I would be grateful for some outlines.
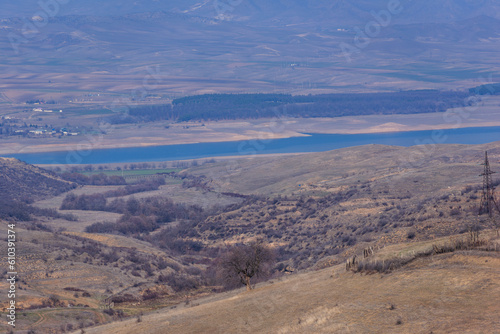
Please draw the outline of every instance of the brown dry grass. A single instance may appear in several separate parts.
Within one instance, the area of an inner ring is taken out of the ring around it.
[[[147,254],[160,255],[164,255],[165,253],[145,242],[132,238],[118,235],[102,234],[96,234],[80,232],[64,232],[64,234],[72,235],[92,240],[100,243],[108,247],[124,247],[125,244],[129,248],[134,249],[138,252]]]
[[[83,232],[87,226],[91,225],[98,222],[108,221],[113,222],[117,220],[121,215],[116,213],[99,211],[66,210],[65,210],[60,212],[64,214],[71,214],[77,217],[78,221],[69,221],[62,219],[55,219],[44,221],[44,224],[50,227],[54,230],[62,230],[74,232]],[[34,205],[41,208],[56,209],[57,211],[60,207],[64,198],[69,194],[65,193],[58,196],[35,202]],[[100,193],[119,188],[119,186],[86,186],[76,189],[70,192],[79,195],[84,194],[88,195],[91,194]]]
[[[145,198],[157,196],[167,197],[176,203],[180,203],[190,205],[198,205],[207,208],[212,206],[216,203],[223,206],[234,204],[240,202],[240,199],[211,192],[189,188],[183,188],[180,184],[169,185],[161,186],[159,190],[139,193],[127,196],[119,197],[126,200],[130,197],[141,198]],[[71,214],[77,217],[79,221],[69,221],[62,219],[47,219],[42,222],[56,231],[61,230],[72,232],[84,232],[86,227],[98,222],[114,222],[121,217],[121,214],[111,212],[99,211],[65,210],[61,211],[62,214]],[[78,195],[87,195],[105,192],[123,187],[124,186],[84,186],[69,192]],[[35,202],[34,205],[38,207],[58,210],[68,192],[58,196]],[[109,198],[108,203],[115,199],[116,198]]]
[[[378,145],[368,145],[335,150],[327,152],[302,154],[269,158],[259,157],[244,160],[224,161],[189,169],[188,172],[197,175],[205,175],[213,180],[214,186],[219,186],[226,191],[260,194],[287,194],[294,193],[310,195],[313,190],[327,193],[339,189],[357,184],[372,183],[379,189],[402,195],[410,192],[413,196],[423,194],[455,194],[468,185],[480,183],[478,166],[484,159],[484,151],[488,150],[493,171],[498,169],[497,161],[500,157],[500,142],[481,145],[456,145],[452,144],[405,147]],[[378,193],[377,201],[382,199]]]
[[[417,260],[407,267],[389,274],[362,275],[345,272],[343,265],[303,274],[260,286],[252,292],[228,293],[223,300],[205,299],[192,303],[193,307],[159,312],[143,316],[140,324],[134,319],[85,330],[89,333],[121,334],[142,332],[155,334],[167,333],[373,333],[500,333],[498,320],[500,288],[500,259],[496,254],[473,251],[438,255]],[[383,251],[394,254],[410,251],[406,246],[399,245]],[[423,244],[417,247],[427,247]]]
[[[189,205],[197,205],[206,208],[214,206],[214,204],[225,206],[240,202],[240,199],[222,195],[217,193],[200,190],[193,188],[185,188],[178,184],[170,185],[161,186],[158,190],[139,193],[121,197],[126,200],[130,197],[141,198],[145,198],[157,196],[170,198],[174,202]],[[109,201],[111,201],[115,198],[110,198]]]
[[[102,314],[103,299],[123,290],[138,296],[143,289],[156,287],[155,278],[147,278],[131,275],[128,266],[132,264],[125,257],[127,251],[142,257],[141,264],[154,255],[162,256],[169,263],[174,263],[183,267],[166,254],[146,243],[135,239],[111,235],[98,235],[70,232],[58,234],[22,228],[23,224],[19,223],[16,229],[17,239],[17,260],[16,267],[20,279],[17,283],[16,300],[18,307],[18,317],[17,330],[22,332],[28,329],[35,329],[37,333],[51,333],[62,324],[73,324],[75,329],[83,319],[89,325],[90,321],[96,324],[96,318],[101,323],[109,317]],[[121,252],[121,259],[108,263],[98,256],[91,258],[88,253],[77,251],[84,244],[76,239],[68,238],[68,234],[89,239],[99,242],[93,246],[100,249],[99,253],[108,253],[115,249]],[[37,308],[52,295],[57,296],[62,303],[54,308]],[[0,295],[0,305],[3,310],[8,302],[7,293]],[[0,322],[0,333],[7,333],[8,327],[5,320]],[[3,292],[8,290],[7,281],[0,281],[0,288]],[[7,235],[6,229],[7,225],[4,221],[0,226],[0,233]],[[63,289],[68,287],[74,287],[82,290],[77,293]],[[6,241],[0,241],[0,249],[6,253]],[[171,272],[173,270],[167,267],[161,273]],[[89,296],[82,296],[83,291],[89,292]],[[25,309],[35,306],[34,310]],[[85,318],[88,312],[90,318]],[[171,303],[168,299],[165,304]]]

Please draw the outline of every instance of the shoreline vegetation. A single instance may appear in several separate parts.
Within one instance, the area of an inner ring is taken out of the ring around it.
[[[498,125],[491,127],[473,127],[456,129],[419,131],[375,134],[353,135],[311,134],[302,138],[291,138],[272,140],[265,138],[244,141],[179,145],[174,145],[104,149],[91,148],[84,150],[11,155],[11,157],[39,165],[99,165],[122,163],[168,162],[201,160],[223,157],[233,157],[238,156],[247,158],[269,154],[277,155],[295,153],[321,152],[344,148],[371,145],[378,145],[390,147],[410,147],[418,145],[453,144],[485,144],[500,141]]]
[[[387,94],[362,94],[365,98],[353,106],[349,106],[352,102],[352,96],[336,110],[329,95],[322,95],[318,97],[278,95],[284,100],[270,102],[261,97],[252,114],[247,107],[239,111],[236,97],[241,95],[205,95],[174,100],[174,107],[160,106],[137,106],[130,109],[129,113],[90,119],[85,115],[86,122],[91,121],[97,124],[104,121],[110,126],[102,133],[95,132],[81,134],[77,136],[49,137],[39,137],[7,136],[0,139],[0,155],[27,153],[36,153],[78,150],[83,145],[91,145],[91,149],[125,148],[254,140],[281,139],[305,136],[309,134],[363,134],[386,133],[477,127],[500,126],[500,113],[497,109],[500,97],[495,95],[483,95],[475,106],[469,110],[463,93],[449,92],[450,97],[446,93],[434,91],[402,92],[409,94],[425,94],[428,100],[421,101],[411,110],[402,110],[396,101],[392,109],[377,110],[377,95],[382,101],[399,93]],[[161,109],[170,108],[171,112],[184,108],[182,119]],[[431,98],[439,97],[445,93],[447,99],[432,103]],[[287,101],[306,98],[320,100],[313,102]],[[242,96],[275,96],[272,94],[248,94]],[[349,94],[339,94],[337,99],[346,98]],[[80,115],[72,120],[63,121],[78,122]],[[446,115],[451,113],[453,121]],[[460,122],[456,122],[456,116],[460,117]],[[214,111],[219,108],[223,111]]]
[[[255,122],[237,121],[207,122],[203,131],[192,127],[200,126],[195,123],[186,123],[185,128],[170,134],[163,131],[163,137],[158,137],[162,127],[156,123],[131,129],[131,126],[123,126],[117,127],[117,131],[133,131],[134,137],[128,141],[123,139],[119,133],[115,133],[108,136],[100,137],[93,149],[101,149],[145,147],[205,143],[213,143],[252,140],[282,139],[296,137],[308,136],[308,134],[365,134],[388,133],[480,127],[500,126],[500,113],[484,109],[475,113],[474,119],[465,121],[459,127],[454,123],[447,123],[443,121],[443,113],[439,113],[400,115],[350,116],[335,118],[302,118],[287,120],[285,130],[280,133],[273,133],[265,130],[273,119],[261,119]],[[28,139],[11,141],[7,140],[0,144],[0,155],[24,153],[35,153],[71,151],[76,149],[81,142],[90,140],[93,136],[86,136],[85,138],[79,137],[68,138],[63,144],[60,139]],[[377,125],[371,125],[372,117],[378,119]],[[263,131],[256,131],[260,127]],[[301,134],[298,130],[305,130]]]

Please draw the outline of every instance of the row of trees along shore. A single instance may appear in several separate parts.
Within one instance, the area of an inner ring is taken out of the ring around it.
[[[450,108],[464,106],[468,92],[425,90],[409,91],[383,93],[330,94],[314,95],[264,94],[211,94],[185,97],[173,100],[172,104],[139,106],[131,108],[124,114],[111,116],[107,120],[112,123],[132,123],[149,122],[161,120],[180,121],[197,121],[247,119],[267,118],[280,116],[293,117],[333,117],[363,115],[412,114],[422,113],[443,112]]]

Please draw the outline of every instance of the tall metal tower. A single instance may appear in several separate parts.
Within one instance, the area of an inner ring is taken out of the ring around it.
[[[493,211],[495,208],[500,211],[498,205],[494,197],[494,188],[492,180],[492,176],[495,172],[491,171],[488,158],[487,151],[485,153],[485,157],[484,168],[484,172],[479,176],[483,176],[483,186],[481,200],[478,214],[481,215],[487,213],[491,219],[493,215]]]

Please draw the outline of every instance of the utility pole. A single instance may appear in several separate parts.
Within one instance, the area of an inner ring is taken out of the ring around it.
[[[494,209],[498,209],[499,208],[494,197],[494,187],[492,179],[492,175],[496,172],[492,172],[490,168],[487,152],[485,152],[485,161],[482,165],[484,166],[484,172],[479,176],[483,176],[483,186],[480,205],[478,214],[482,215],[487,213],[490,218],[492,218]]]
[[[484,172],[479,176],[483,176],[483,186],[481,200],[478,214],[481,215],[487,213],[491,219],[493,215],[494,204],[497,209],[499,209],[494,197],[494,188],[492,180],[492,176],[495,172],[491,171],[488,158],[487,151],[485,153],[485,161],[482,165],[484,166]]]

